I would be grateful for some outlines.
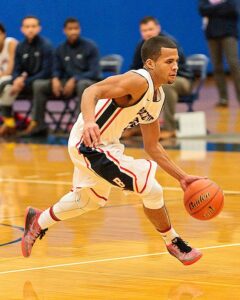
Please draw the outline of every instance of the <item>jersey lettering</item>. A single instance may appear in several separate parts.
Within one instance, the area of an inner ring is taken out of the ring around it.
[[[119,187],[124,188],[125,186],[125,185],[121,180],[121,179],[117,177],[113,179],[113,183],[114,181]]]

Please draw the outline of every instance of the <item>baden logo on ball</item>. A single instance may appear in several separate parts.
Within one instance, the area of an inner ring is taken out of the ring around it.
[[[187,211],[191,216],[197,219],[202,220],[209,220],[213,218],[218,215],[221,211],[223,207],[224,203],[224,196],[223,192],[219,186],[214,182],[209,179],[199,179],[190,184],[187,188],[184,193],[184,204]]]

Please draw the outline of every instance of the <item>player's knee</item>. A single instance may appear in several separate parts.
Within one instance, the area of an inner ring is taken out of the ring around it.
[[[143,203],[146,208],[153,209],[158,209],[164,207],[163,190],[161,186],[157,181],[155,181],[150,192],[142,197]]]
[[[62,208],[75,209],[79,209],[83,211],[84,212],[86,212],[98,209],[100,206],[100,205],[90,198],[87,193],[84,192],[84,190],[75,190],[77,191],[72,191],[68,193],[64,196],[61,199],[59,203],[60,211],[62,206]]]
[[[84,189],[82,190],[80,190],[76,195],[75,200],[79,208],[87,212],[87,211],[91,211],[96,210],[102,206],[99,203],[89,196],[89,193]]]

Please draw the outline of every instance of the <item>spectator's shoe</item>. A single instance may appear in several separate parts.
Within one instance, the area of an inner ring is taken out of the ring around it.
[[[14,118],[5,118],[3,119],[3,123],[0,127],[0,136],[7,136],[14,135],[16,131],[16,126]]]
[[[228,107],[228,100],[223,98],[222,97],[216,105],[216,107]]]
[[[41,128],[38,127],[36,122],[32,120],[29,124],[25,130],[20,133],[19,134],[20,137],[40,137],[47,136],[48,134],[48,129],[47,127]]]
[[[202,256],[202,253],[198,250],[187,245],[180,237],[177,237],[173,239],[171,244],[167,245],[167,249],[169,253],[173,256],[174,256],[185,265],[190,265],[194,263],[199,260]]]
[[[38,209],[30,207],[29,206],[26,210],[25,215],[25,223],[24,232],[21,243],[22,253],[24,257],[29,257],[31,253],[32,248],[35,242],[38,237],[41,239],[45,234],[48,229],[46,229],[42,230],[38,223],[39,216],[41,215],[42,211]]]

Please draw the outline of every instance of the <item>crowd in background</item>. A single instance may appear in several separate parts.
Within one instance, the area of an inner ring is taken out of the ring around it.
[[[48,130],[45,120],[45,109],[47,100],[51,98],[62,99],[68,99],[77,96],[80,108],[81,96],[85,88],[101,79],[100,56],[97,45],[91,40],[81,37],[81,26],[79,20],[70,17],[64,22],[63,29],[67,39],[55,49],[47,39],[41,36],[41,27],[40,20],[34,16],[27,16],[22,19],[21,30],[24,36],[24,40],[20,42],[13,38],[7,36],[5,26],[0,23],[0,113],[1,119],[0,136],[16,134],[16,124],[13,112],[13,105],[16,98],[30,98],[32,102],[31,120],[26,129],[19,134],[31,136],[47,134]],[[203,18],[203,26],[208,44],[219,96],[218,106],[228,107],[228,95],[224,69],[223,58],[226,58],[235,87],[236,97],[240,105],[240,73],[238,53],[238,14],[236,0],[199,0],[199,12]],[[143,67],[141,57],[141,46],[145,40],[158,35],[167,36],[177,42],[179,55],[179,66],[177,79],[174,84],[163,86],[166,97],[163,113],[164,122],[162,133],[162,138],[174,137],[176,129],[174,117],[179,97],[190,93],[194,78],[187,66],[183,50],[174,37],[163,31],[158,20],[153,17],[144,17],[139,24],[141,40],[137,46],[133,55],[133,62],[129,69],[138,69]],[[125,132],[125,137],[138,134],[139,128]]]

